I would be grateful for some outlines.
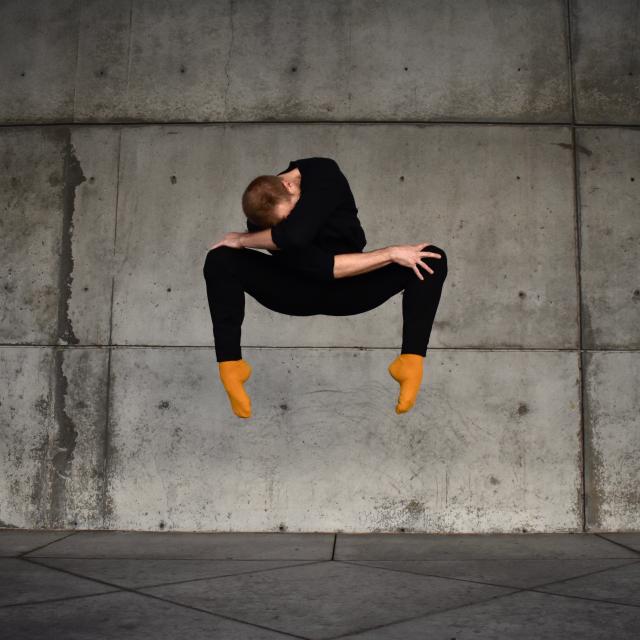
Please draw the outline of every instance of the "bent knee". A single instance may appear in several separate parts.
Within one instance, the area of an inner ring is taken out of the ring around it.
[[[203,268],[203,273],[206,275],[210,271],[216,268],[216,266],[227,262],[234,254],[237,250],[225,245],[221,245],[208,251],[205,260]]]
[[[438,246],[433,244],[428,244],[423,247],[422,250],[440,254],[443,258],[434,258],[435,261],[442,262],[446,262],[447,258],[447,254],[446,254],[445,250]]]
[[[439,246],[431,244],[423,246],[422,251],[427,251],[440,254],[442,258],[427,257],[423,258],[423,261],[427,262],[431,268],[433,268],[436,273],[440,272],[445,278],[448,271],[447,256],[446,252]]]

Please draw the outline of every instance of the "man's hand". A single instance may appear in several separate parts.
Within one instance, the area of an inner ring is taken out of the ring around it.
[[[217,247],[222,245],[237,249],[244,248],[244,246],[242,243],[242,238],[248,234],[239,232],[230,232],[226,233],[222,240],[209,247],[209,249],[213,249]]]
[[[421,251],[420,249],[430,243],[424,243],[408,245],[397,245],[388,248],[389,256],[392,262],[398,263],[403,266],[411,267],[419,278],[424,281],[424,277],[418,268],[418,265],[426,270],[431,274],[435,273],[426,263],[422,262],[422,257],[431,257],[440,259],[442,257],[439,253],[427,251]]]

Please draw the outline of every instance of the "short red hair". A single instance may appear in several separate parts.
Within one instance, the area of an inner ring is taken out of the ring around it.
[[[274,216],[274,208],[281,202],[285,202],[290,198],[290,194],[284,186],[280,177],[269,175],[260,175],[252,180],[245,190],[242,196],[242,208],[247,218],[256,225],[265,228],[273,226],[279,221]]]

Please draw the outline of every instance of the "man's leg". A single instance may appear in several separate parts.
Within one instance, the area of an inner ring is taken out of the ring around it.
[[[395,410],[402,413],[413,405],[422,375],[422,360],[425,355],[444,280],[447,274],[446,252],[434,245],[425,245],[424,249],[442,254],[442,258],[424,258],[425,262],[433,269],[433,275],[423,270],[424,280],[420,280],[412,269],[394,263],[366,273],[322,283],[276,263],[271,256],[249,249],[234,249],[222,246],[208,252],[204,269],[218,361],[241,361],[240,336],[244,312],[244,291],[269,309],[285,314],[302,316],[319,314],[334,315],[352,315],[362,313],[377,307],[396,294],[403,290],[403,337],[401,354],[390,367],[389,372],[401,385],[400,402]]]
[[[400,384],[400,393],[395,412],[404,413],[414,405],[423,375],[423,363],[442,290],[448,272],[446,252],[436,245],[426,245],[421,249],[441,254],[441,258],[428,257],[422,260],[434,270],[432,274],[418,267],[424,276],[424,280],[420,280],[412,269],[394,263],[366,273],[334,281],[331,294],[321,312],[336,315],[349,315],[365,312],[378,306],[398,292],[403,291],[402,309],[403,313],[402,352],[388,367],[389,374]]]
[[[436,312],[441,296],[442,289],[448,270],[446,252],[435,245],[426,245],[422,250],[441,254],[441,258],[424,258],[423,261],[430,266],[434,273],[419,268],[425,279],[420,280],[412,269],[394,263],[366,273],[338,279],[331,282],[330,294],[321,303],[321,313],[329,315],[352,315],[365,312],[379,306],[394,295],[403,290],[402,310],[403,314],[402,346],[401,354],[417,354],[425,356]]]
[[[220,246],[208,252],[203,269],[214,335],[216,355],[221,379],[230,399],[233,411],[240,417],[249,417],[251,412],[251,402],[243,387],[252,372],[249,363],[242,359],[241,346],[241,329],[245,312],[245,291],[268,309],[285,314],[305,316],[321,313],[319,303],[327,297],[327,284],[305,276],[301,270],[296,271],[280,264],[271,256],[252,249],[236,249],[225,246]]]
[[[280,265],[271,256],[252,249],[237,249],[221,246],[208,252],[203,269],[207,291],[207,295],[213,327],[217,362],[241,359],[241,328],[245,311],[245,291],[263,306],[277,312],[294,316],[306,316],[322,313],[323,300],[328,299],[329,283],[315,280],[306,276],[300,271]]]

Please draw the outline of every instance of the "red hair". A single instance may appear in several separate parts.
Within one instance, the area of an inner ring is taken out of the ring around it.
[[[242,208],[247,218],[252,222],[258,226],[266,228],[274,225],[279,221],[273,216],[275,207],[281,202],[287,201],[291,196],[283,184],[280,177],[269,175],[260,175],[252,180],[245,190],[242,196]]]

